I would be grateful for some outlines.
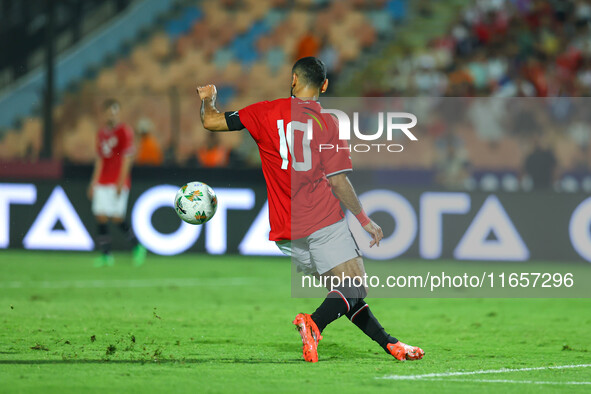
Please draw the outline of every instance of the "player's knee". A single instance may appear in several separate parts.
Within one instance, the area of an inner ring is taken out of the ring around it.
[[[352,321],[364,310],[367,308],[367,304],[363,298],[359,300],[358,300],[357,304],[349,310],[346,314],[347,318]]]
[[[343,286],[335,287],[329,293],[328,297],[341,297],[347,304],[349,313],[364,297],[363,295],[365,290],[363,287],[348,285]]]

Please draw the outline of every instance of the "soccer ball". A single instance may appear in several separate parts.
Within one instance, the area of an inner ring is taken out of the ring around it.
[[[201,182],[190,182],[181,187],[175,196],[174,207],[177,214],[183,221],[192,224],[203,224],[210,220],[214,215],[217,209],[217,198],[213,189],[206,184]]]

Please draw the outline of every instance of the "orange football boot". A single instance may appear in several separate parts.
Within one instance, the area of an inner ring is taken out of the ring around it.
[[[414,346],[410,346],[399,341],[396,343],[391,343],[386,346],[391,355],[395,357],[398,361],[413,360],[418,360],[422,359],[425,353],[421,348]]]
[[[293,322],[301,335],[303,346],[303,358],[308,362],[318,362],[318,355],[317,351],[318,343],[322,338],[319,329],[309,314],[301,313],[295,317]]]

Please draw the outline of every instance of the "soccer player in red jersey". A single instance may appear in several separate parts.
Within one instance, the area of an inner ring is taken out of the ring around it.
[[[259,148],[269,201],[270,239],[276,242],[281,251],[291,258],[301,272],[326,277],[364,277],[365,270],[361,254],[344,218],[340,202],[355,215],[363,227],[373,237],[369,247],[378,246],[383,236],[382,229],[366,215],[347,176],[352,167],[347,141],[339,140],[337,122],[331,115],[321,113],[321,107],[317,100],[320,94],[326,91],[328,83],[324,64],[317,58],[305,57],[296,62],[292,70],[291,98],[256,103],[234,112],[219,112],[215,105],[217,93],[214,84],[198,87],[198,93],[202,101],[201,116],[204,127],[211,131],[226,131],[247,129]],[[340,287],[330,288],[326,298],[313,314],[299,313],[293,321],[302,336],[304,360],[311,362],[318,361],[317,345],[323,331],[327,325],[344,314],[367,335],[398,360],[417,360],[423,357],[424,351],[418,347],[406,345],[388,334],[379,323],[364,300],[367,288],[354,285],[353,281],[343,281]],[[342,149],[320,150],[320,144],[339,145]],[[306,124],[313,124],[311,135]]]
[[[104,102],[104,113],[106,124],[97,134],[97,156],[91,181],[88,190],[88,195],[92,202],[92,211],[95,216],[98,226],[98,243],[102,254],[95,260],[95,267],[114,265],[114,259],[111,253],[111,239],[108,225],[110,220],[122,231],[133,246],[133,260],[135,265],[142,265],[147,251],[137,240],[130,226],[125,220],[130,184],[130,174],[133,161],[134,145],[134,135],[131,127],[119,121],[120,105],[118,101],[110,99]]]

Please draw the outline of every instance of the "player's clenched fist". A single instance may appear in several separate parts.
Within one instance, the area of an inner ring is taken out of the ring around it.
[[[201,86],[197,87],[197,91],[199,95],[201,100],[208,98],[214,99],[215,98],[217,94],[217,90],[215,85],[211,84],[203,86]]]

